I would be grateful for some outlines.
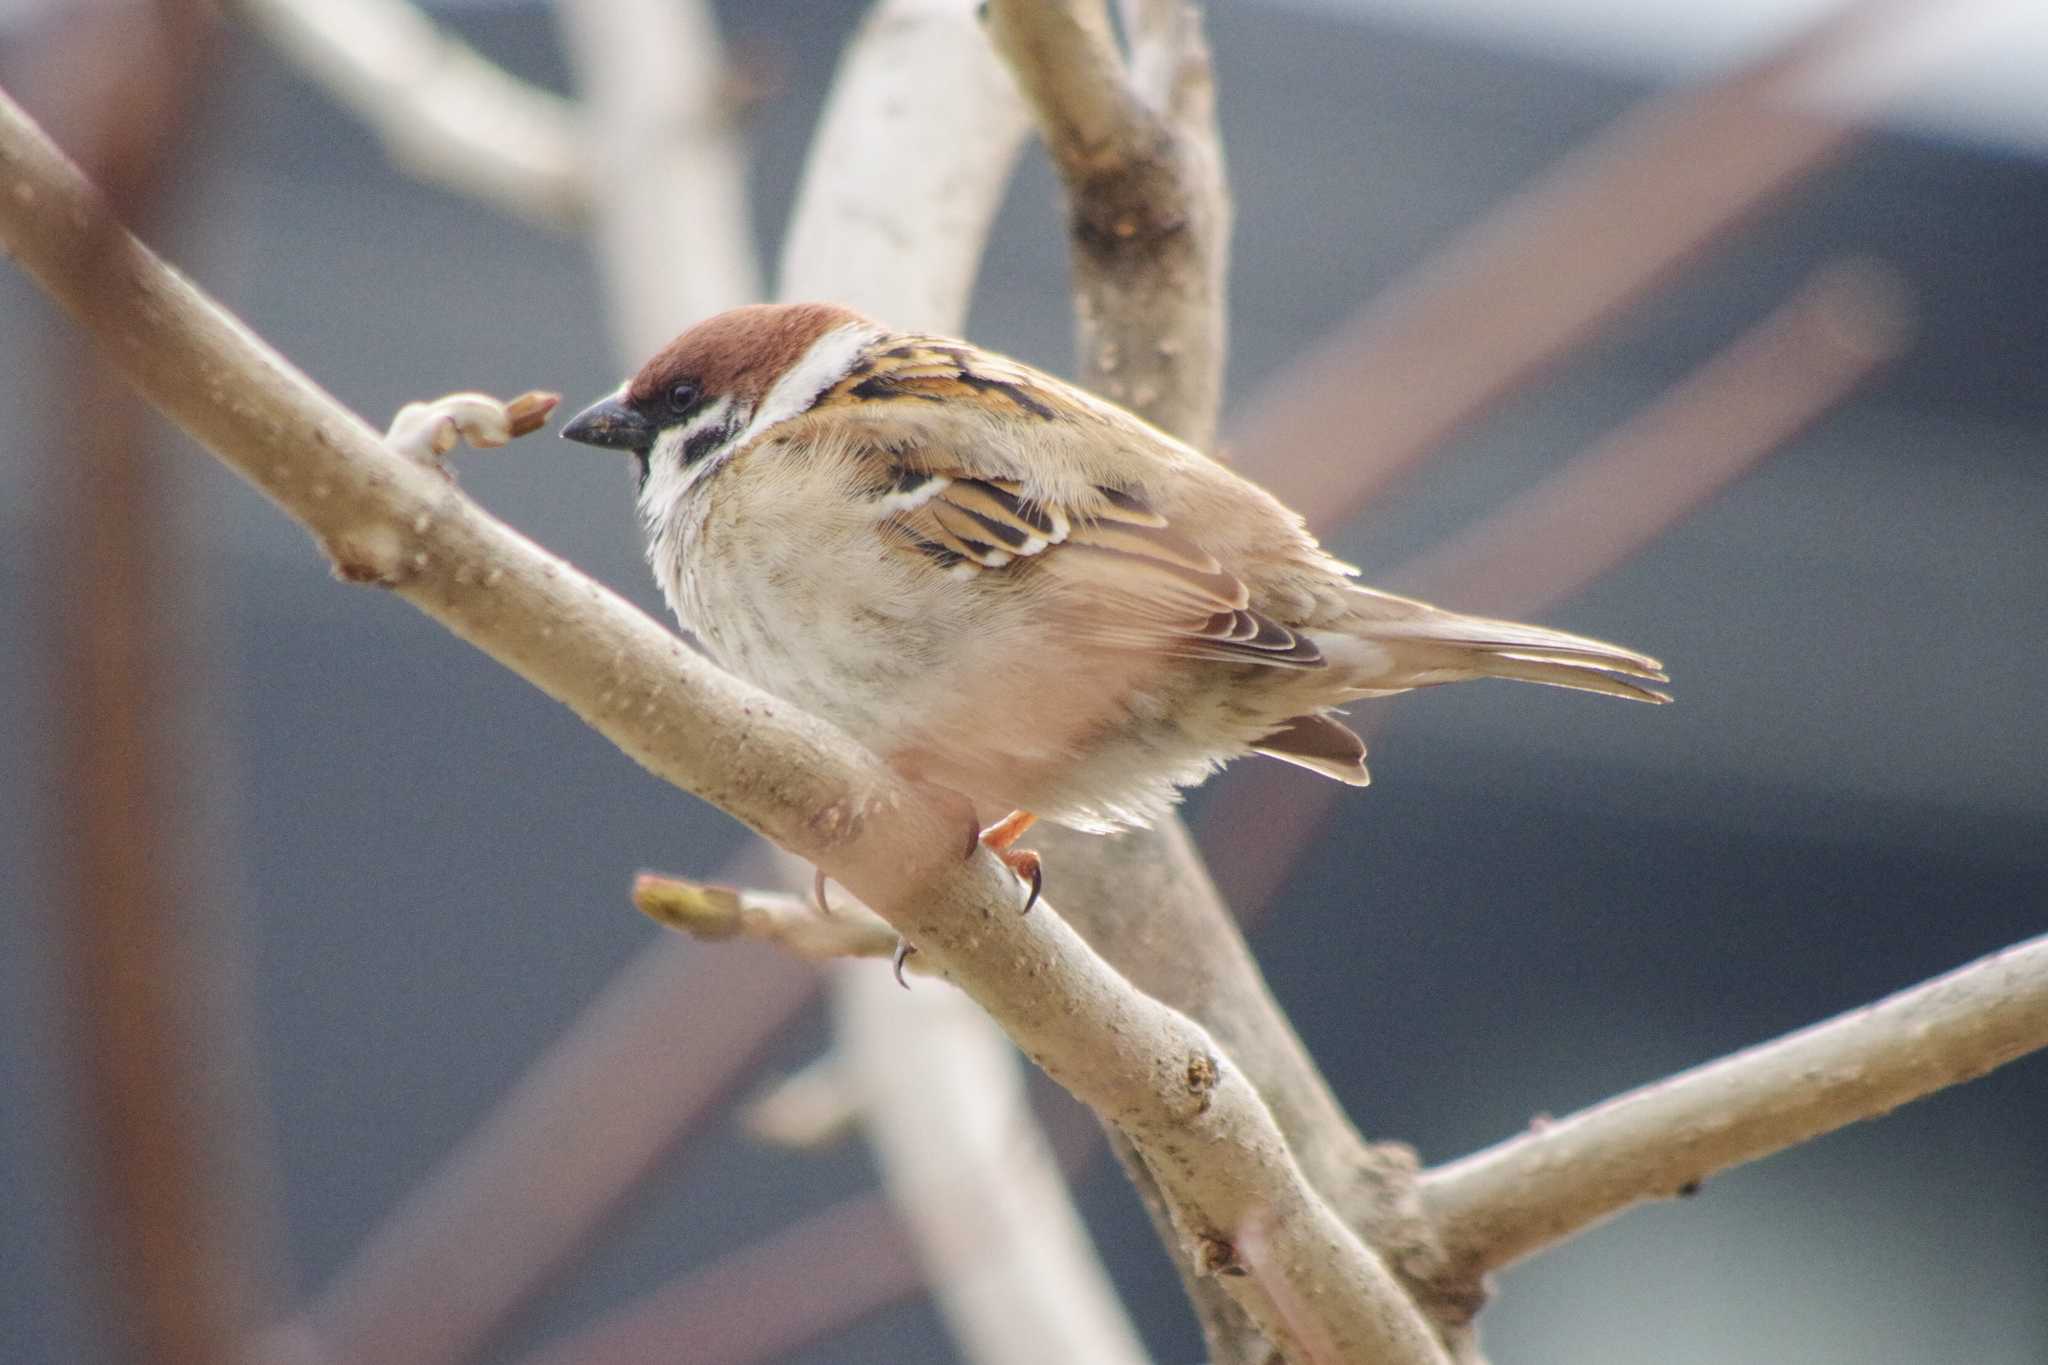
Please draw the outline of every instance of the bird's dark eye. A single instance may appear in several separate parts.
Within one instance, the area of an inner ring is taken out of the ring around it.
[[[701,391],[696,385],[686,382],[681,382],[672,387],[668,395],[668,401],[672,412],[679,415],[686,412],[696,404],[701,397]]]

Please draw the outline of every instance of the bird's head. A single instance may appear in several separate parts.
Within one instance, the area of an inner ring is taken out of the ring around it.
[[[593,446],[630,452],[639,460],[643,500],[654,483],[678,493],[774,425],[807,412],[819,396],[845,377],[883,330],[858,314],[831,303],[744,305],[698,323],[652,357],[618,390],[588,407],[563,427],[562,437]]]

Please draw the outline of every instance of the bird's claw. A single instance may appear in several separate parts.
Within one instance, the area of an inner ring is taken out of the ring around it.
[[[892,972],[898,984],[907,990],[909,986],[905,974],[905,966],[909,957],[918,950],[906,940],[900,938],[892,959]]]
[[[974,844],[988,847],[1028,886],[1028,894],[1022,912],[1028,914],[1040,897],[1043,881],[1043,864],[1040,855],[1034,850],[1012,848],[1014,843],[1036,823],[1036,815],[1019,809],[976,834]],[[971,845],[969,856],[975,851]]]

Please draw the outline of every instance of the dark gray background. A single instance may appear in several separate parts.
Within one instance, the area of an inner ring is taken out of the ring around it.
[[[1649,648],[1670,663],[1682,704],[1653,713],[1530,688],[1470,687],[1403,700],[1376,744],[1375,787],[1350,796],[1255,939],[1275,988],[1363,1124],[1442,1160],[1659,1075],[1867,1000],[2042,929],[2048,780],[2041,770],[2048,431],[2048,169],[1996,153],[1886,135],[1827,172],[1379,503],[1337,546],[1372,578],[1528,485],[1738,333],[1825,259],[1856,251],[1893,262],[1917,296],[1918,338],[1906,359],[1749,478],[1547,619]],[[164,438],[195,550],[188,620],[207,744],[192,786],[217,841],[207,873],[245,930],[297,1286],[315,1288],[654,930],[622,905],[624,877],[641,864],[712,870],[740,835],[733,823],[655,783],[565,713],[392,598],[335,586],[298,531],[179,437]],[[2048,1356],[2048,1161],[2040,1135],[2048,1071],[2037,1060],[1710,1183],[1700,1199],[1639,1212],[1505,1277],[1486,1335],[1501,1362],[2038,1361]],[[220,65],[167,235],[171,255],[345,402],[379,419],[407,399],[459,387],[596,395],[617,381],[585,250],[405,181],[355,124],[248,42]],[[1441,241],[1647,92],[1614,78],[1249,3],[1212,16],[1238,210],[1232,394],[1241,395]],[[45,886],[48,590],[63,572],[64,531],[45,523],[62,320],[12,271],[1,272],[0,725],[0,1359],[40,1363],[91,1354]],[[518,1317],[490,1354],[504,1359],[869,1179],[856,1148],[822,1157],[763,1152],[719,1126],[677,1153],[577,1270]],[[462,463],[465,487],[512,522],[658,612],[640,562],[625,470],[541,439]],[[1002,218],[970,329],[983,342],[1064,369],[1069,318],[1054,186],[1034,158]],[[854,6],[724,4],[731,37],[786,63],[786,87],[755,122],[755,201],[772,248],[816,106]],[[1100,1166],[1082,1193],[1161,1361],[1196,1359],[1200,1342],[1119,1175]],[[950,1360],[935,1317],[922,1304],[889,1310],[798,1360]],[[490,53],[525,73],[560,80],[548,19],[517,7],[464,25]],[[775,1050],[783,1065],[808,1057],[820,1034],[812,1017]]]

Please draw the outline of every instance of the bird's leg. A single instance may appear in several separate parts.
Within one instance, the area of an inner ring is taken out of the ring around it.
[[[1023,910],[1026,914],[1035,904],[1042,890],[1043,868],[1041,856],[1034,850],[1012,848],[1013,844],[1036,823],[1037,817],[1029,811],[1017,810],[979,832],[975,842],[990,849],[1027,884],[1029,891]]]

